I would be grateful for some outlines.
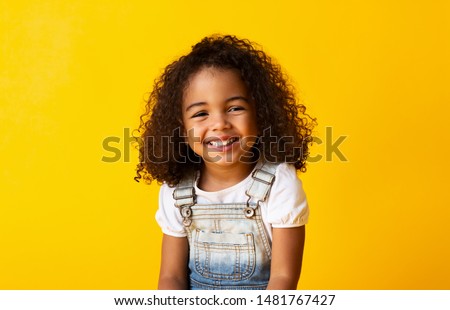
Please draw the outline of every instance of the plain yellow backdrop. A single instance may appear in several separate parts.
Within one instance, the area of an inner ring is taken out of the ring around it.
[[[141,1],[16,1],[0,1],[0,289],[156,289],[161,232],[153,218],[157,207],[158,186],[139,184],[133,180],[138,153],[130,145],[129,130],[138,126],[145,98],[164,66],[188,51],[200,38],[213,33],[230,33],[257,42],[281,64],[298,90],[299,97],[319,123],[315,134],[323,143],[312,148],[313,155],[322,155],[322,160],[309,164],[307,173],[302,175],[311,210],[300,289],[450,289],[449,133],[450,91],[450,9],[448,1]],[[114,155],[103,148],[103,140],[115,136],[113,145],[120,151],[120,159],[113,163],[101,159]],[[339,148],[346,159],[339,158],[335,152],[328,160],[326,142],[330,144],[345,136]],[[326,135],[327,128],[332,131],[332,137]]]

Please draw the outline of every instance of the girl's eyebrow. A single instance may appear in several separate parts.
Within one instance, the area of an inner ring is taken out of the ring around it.
[[[190,109],[195,107],[198,106],[206,105],[206,102],[195,102],[197,103],[193,103],[188,106],[185,111],[186,112],[190,110]]]
[[[250,103],[249,99],[243,96],[235,96],[228,98],[225,102],[227,103],[231,101],[238,100],[242,100],[248,103]]]
[[[234,96],[225,100],[225,103],[228,103],[235,100],[242,100],[248,103],[250,103],[249,99],[243,96]],[[191,104],[186,108],[185,112],[189,111],[190,109],[198,106],[202,106],[207,104],[208,103],[201,101],[203,102],[196,102]]]

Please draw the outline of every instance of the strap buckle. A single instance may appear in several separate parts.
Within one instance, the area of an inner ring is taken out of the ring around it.
[[[184,187],[180,188],[176,188],[173,192],[172,197],[173,195],[174,200],[180,200],[185,199],[192,198],[195,196],[195,192],[193,187]],[[181,195],[177,194],[179,193],[183,193],[185,194]],[[190,191],[187,193],[185,193],[188,190]]]
[[[267,185],[272,185],[275,179],[275,175],[271,173],[265,171],[261,169],[255,169],[252,174],[252,178],[258,181]]]

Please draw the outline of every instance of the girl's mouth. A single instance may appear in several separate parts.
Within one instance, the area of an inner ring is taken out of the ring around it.
[[[216,147],[222,147],[227,146],[233,143],[239,139],[237,137],[233,137],[225,141],[219,140],[210,141],[208,144],[213,146]]]
[[[227,150],[231,145],[239,140],[239,138],[237,137],[231,137],[226,139],[215,137],[211,138],[207,138],[204,142],[207,146],[208,148],[215,149],[223,151]]]

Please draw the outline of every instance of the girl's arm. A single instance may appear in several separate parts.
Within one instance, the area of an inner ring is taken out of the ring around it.
[[[267,289],[270,290],[296,290],[301,270],[304,244],[305,238],[305,226],[304,226],[289,228],[273,228],[272,252],[271,273]]]
[[[189,289],[188,278],[188,241],[186,237],[175,237],[163,234],[162,248],[161,265],[159,278],[158,289],[162,290]]]

